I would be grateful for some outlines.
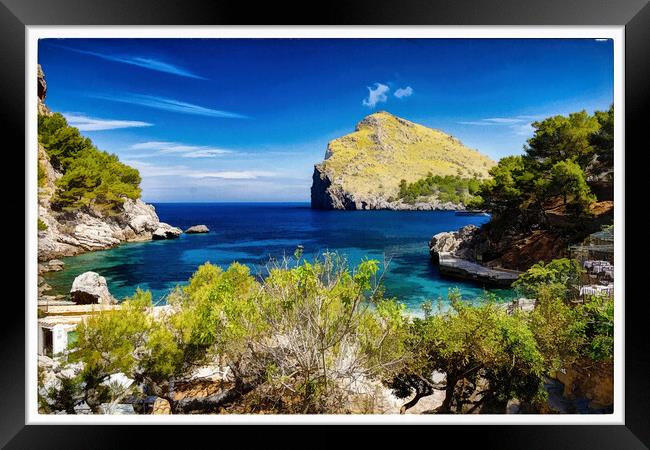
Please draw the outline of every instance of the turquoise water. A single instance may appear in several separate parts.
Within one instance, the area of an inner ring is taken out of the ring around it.
[[[54,289],[54,293],[68,293],[76,275],[91,270],[106,277],[111,293],[119,300],[132,294],[137,287],[152,290],[155,302],[162,303],[166,295],[174,286],[186,282],[199,265],[207,261],[224,267],[235,261],[248,265],[253,273],[263,275],[266,265],[271,258],[281,259],[284,255],[291,256],[298,245],[304,245],[304,258],[311,259],[324,251],[336,251],[346,256],[350,264],[356,264],[366,257],[388,262],[383,282],[388,296],[395,297],[416,312],[424,300],[446,299],[449,289],[457,287],[465,299],[476,299],[485,292],[481,285],[442,278],[430,260],[427,244],[432,235],[442,231],[456,230],[468,224],[480,225],[490,219],[484,216],[457,216],[451,211],[323,211],[311,209],[307,203],[195,203],[173,204],[154,204],[160,220],[185,229],[191,225],[206,224],[210,230],[208,234],[181,235],[178,239],[125,244],[113,249],[64,258],[65,271],[46,274],[46,280]],[[499,296],[510,298],[512,294],[510,290],[491,290]]]

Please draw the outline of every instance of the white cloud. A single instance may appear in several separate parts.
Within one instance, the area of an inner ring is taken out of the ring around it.
[[[532,125],[532,123],[522,123],[524,124],[519,124],[513,125],[510,127],[513,132],[518,135],[523,136],[527,136],[532,137],[534,133],[534,129]]]
[[[500,124],[508,124],[519,123],[523,122],[523,119],[519,118],[485,118],[487,119],[482,119],[483,121],[491,123]]]
[[[247,116],[232,112],[213,109],[169,98],[139,94],[133,94],[119,95],[115,96],[99,94],[100,95],[93,95],[94,98],[149,107],[162,110],[186,114],[198,115],[211,117],[224,118],[247,118]]]
[[[529,116],[522,115],[508,118],[498,117],[481,119],[474,121],[464,121],[458,122],[458,124],[480,126],[506,126],[510,129],[512,133],[521,136],[532,136],[534,131],[532,124],[531,119],[539,117],[537,116]]]
[[[363,99],[362,104],[367,107],[374,108],[378,103],[382,103],[387,101],[387,96],[385,95],[389,92],[390,88],[384,84],[378,83],[374,83],[375,88],[367,87],[369,92],[368,97],[369,98]]]
[[[262,177],[272,177],[277,175],[276,173],[267,171],[226,171],[204,172],[199,171],[197,172],[193,172],[188,175],[192,178],[216,178],[237,180],[238,179],[256,179]]]
[[[124,56],[110,55],[102,53],[61,46],[62,48],[79,53],[90,55],[107,60],[132,65],[137,66],[156,71],[172,74],[189,78],[202,79],[207,79],[205,78],[194,74],[188,70],[172,64],[151,58],[136,56]]]
[[[167,154],[177,154],[182,157],[189,158],[210,158],[228,154],[235,153],[231,150],[229,150],[206,146],[196,146],[172,142],[158,141],[150,141],[135,144],[131,146],[132,149],[141,150],[152,150],[158,153]]]
[[[205,150],[199,150],[191,152],[181,154],[182,157],[187,158],[210,158],[218,156],[225,154],[231,153],[233,152],[225,150],[217,149],[207,149]]]
[[[401,88],[397,89],[394,93],[394,96],[398,98],[403,98],[408,97],[412,95],[414,91],[410,86],[405,87],[407,88]]]
[[[160,177],[171,176],[179,178],[204,179],[211,179],[215,178],[227,180],[254,180],[260,178],[274,177],[280,175],[276,172],[257,170],[227,171],[211,171],[199,170],[183,165],[159,165],[154,163],[137,160],[124,160],[123,162],[128,165],[137,168],[143,178]]]
[[[152,126],[153,124],[147,122],[139,121],[120,120],[96,118],[90,117],[81,114],[63,113],[64,116],[70,125],[77,128],[81,131],[97,131],[118,129],[127,128]]]

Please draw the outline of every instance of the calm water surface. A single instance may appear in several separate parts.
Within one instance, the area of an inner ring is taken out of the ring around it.
[[[438,270],[430,261],[427,244],[432,235],[442,231],[456,230],[468,224],[480,225],[490,219],[484,216],[457,216],[451,211],[326,211],[312,210],[307,203],[167,203],[154,205],[161,220],[184,229],[195,224],[206,224],[211,231],[206,234],[183,235],[174,240],[124,244],[113,249],[64,258],[65,271],[46,274],[46,281],[53,286],[55,293],[68,293],[75,277],[83,272],[92,270],[107,278],[111,294],[120,299],[132,294],[137,287],[151,290],[156,302],[161,303],[171,288],[187,281],[199,265],[207,261],[225,267],[234,261],[249,265],[254,274],[262,274],[269,259],[291,256],[299,243],[304,246],[304,257],[310,259],[324,251],[336,251],[346,256],[350,264],[356,264],[366,256],[381,261],[390,260],[384,280],[387,295],[398,299],[416,312],[424,300],[446,299],[449,289],[458,287],[464,298],[475,299],[484,293],[484,286],[441,278]],[[508,290],[492,290],[499,295],[509,299],[513,293]]]

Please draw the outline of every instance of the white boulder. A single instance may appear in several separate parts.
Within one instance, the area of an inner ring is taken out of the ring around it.
[[[74,281],[70,293],[71,299],[77,304],[116,304],[117,300],[111,295],[108,289],[106,279],[98,274],[90,271],[77,276]]]

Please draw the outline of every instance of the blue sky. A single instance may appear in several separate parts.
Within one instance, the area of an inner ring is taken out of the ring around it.
[[[441,129],[496,160],[507,155],[521,153],[525,141],[533,134],[529,122],[548,116],[582,110],[606,109],[613,101],[613,46],[611,40],[580,39],[66,39],[46,39],[39,42],[39,57],[48,85],[46,104],[53,110],[62,113],[101,149],[115,153],[125,162],[141,170],[143,197],[146,201],[308,201],[313,165],[322,160],[328,141],[352,131],[356,123],[372,112],[383,110],[430,127]]]

